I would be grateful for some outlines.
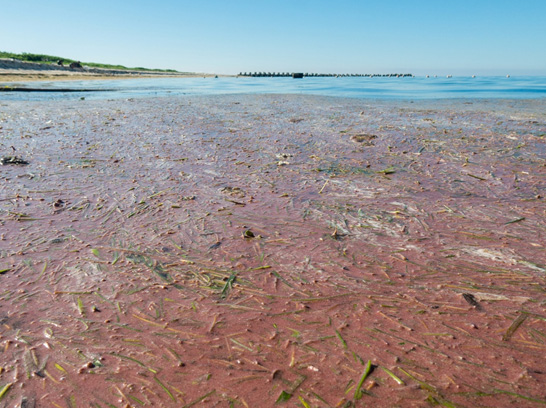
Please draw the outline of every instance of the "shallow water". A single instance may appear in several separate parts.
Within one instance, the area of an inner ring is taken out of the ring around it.
[[[6,154],[12,145],[29,166],[0,166],[0,387],[7,384],[0,406],[72,407],[183,406],[273,407],[280,396],[291,397],[285,407],[304,401],[312,407],[355,406],[536,406],[544,403],[546,331],[545,305],[545,172],[546,100],[381,102],[293,95],[228,95],[104,101],[4,102],[0,114],[0,135]],[[368,360],[376,367],[361,386],[367,391],[360,399],[356,389]],[[384,367],[404,382],[395,381]]]
[[[486,98],[501,99],[546,98],[546,77],[477,77],[427,78],[423,77],[387,78],[346,77],[334,78],[326,77],[297,79],[287,78],[241,78],[168,78],[108,80],[37,82],[23,84],[28,87],[54,89],[68,88],[92,90],[89,92],[61,92],[33,93],[5,92],[0,93],[0,100],[74,100],[82,98],[95,99],[142,98],[175,95],[263,94],[302,94],[345,97],[365,99],[413,99],[417,100],[443,98]]]

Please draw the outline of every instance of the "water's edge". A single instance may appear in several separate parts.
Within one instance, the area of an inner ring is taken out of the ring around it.
[[[369,99],[399,99],[403,100],[416,99],[533,99],[546,97],[546,77],[478,77],[426,78],[422,77],[404,78],[365,78],[359,77],[290,79],[292,78],[148,78],[136,79],[67,81],[20,83],[5,87],[0,94],[0,100],[73,100],[82,98],[93,99],[147,98],[161,96],[184,95],[260,94],[302,94]]]

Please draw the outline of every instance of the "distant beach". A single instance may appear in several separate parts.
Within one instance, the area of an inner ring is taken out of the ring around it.
[[[0,100],[1,179],[0,196],[0,293],[2,404],[32,406],[208,406],[271,407],[284,402],[313,406],[536,406],[544,403],[546,328],[544,310],[546,219],[544,211],[546,184],[546,99],[450,100],[372,100],[304,95],[243,95],[181,96],[91,100]]]
[[[67,66],[63,66],[28,62],[10,59],[0,59],[0,83],[39,81],[59,81],[94,80],[117,79],[140,78],[176,78],[208,77],[215,76],[211,74],[189,73],[179,73],[159,71],[143,71],[96,68],[82,67],[84,68],[71,68]]]

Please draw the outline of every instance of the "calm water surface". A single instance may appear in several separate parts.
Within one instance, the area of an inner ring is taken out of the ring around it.
[[[289,78],[166,78],[138,79],[47,82],[35,82],[18,85],[36,88],[59,89],[66,88],[92,90],[88,92],[0,92],[0,100],[61,100],[86,98],[93,99],[143,98],[174,95],[266,94],[276,93],[283,94],[307,94],[368,99],[422,99],[451,98],[482,98],[503,99],[542,98],[546,97],[546,77],[468,77],[434,78],[417,77],[396,78],[332,77],[295,79]]]

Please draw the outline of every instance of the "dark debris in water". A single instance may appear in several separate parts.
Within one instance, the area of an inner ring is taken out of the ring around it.
[[[243,238],[249,239],[250,238],[255,238],[256,236],[252,230],[248,229],[243,232]]]
[[[0,159],[0,164],[3,165],[27,165],[30,163],[29,162],[18,156],[5,156]]]
[[[475,296],[469,293],[463,293],[462,295],[465,301],[476,308],[476,309],[481,310],[481,306],[477,300],[476,300]]]
[[[373,146],[374,144],[372,141],[377,138],[377,136],[372,134],[367,134],[361,133],[363,134],[356,134],[352,136],[351,135],[351,140],[357,143],[363,144],[365,146]]]

